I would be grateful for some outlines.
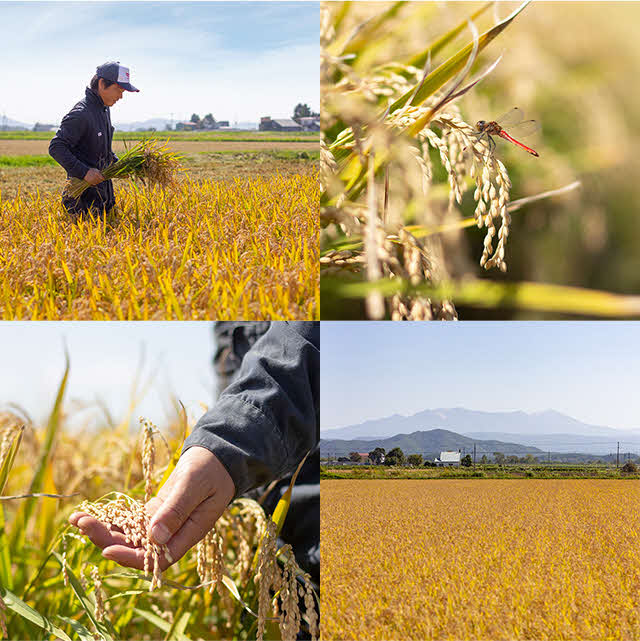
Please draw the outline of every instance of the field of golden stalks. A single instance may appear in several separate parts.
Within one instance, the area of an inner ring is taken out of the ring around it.
[[[257,502],[246,499],[235,500],[200,544],[162,574],[156,565],[152,543],[149,572],[131,571],[103,558],[98,549],[67,523],[68,516],[79,508],[103,521],[120,527],[134,539],[148,520],[142,505],[162,485],[176,464],[187,429],[187,417],[180,417],[159,429],[145,421],[140,434],[129,431],[129,415],[116,425],[106,416],[103,426],[89,432],[69,429],[69,417],[62,411],[68,368],[46,426],[34,425],[22,410],[0,413],[0,638],[19,639],[176,639],[295,639],[300,620],[299,608],[304,601],[303,623],[310,637],[317,638],[315,594],[296,564],[289,545],[278,550],[275,537],[287,516],[288,499],[285,493],[271,521]]]
[[[640,519],[637,508],[640,492],[638,480],[525,480],[361,481],[322,481],[321,496],[322,584],[322,639],[369,639],[568,640],[637,639],[640,635]]]
[[[117,210],[115,218],[102,223],[84,222],[74,225],[68,219],[55,192],[24,191],[7,200],[0,194],[0,319],[144,320],[149,319],[313,319],[318,317],[318,175],[311,167],[306,172],[266,175],[219,181],[211,179],[182,180],[174,187],[149,189],[134,183],[116,184]]]

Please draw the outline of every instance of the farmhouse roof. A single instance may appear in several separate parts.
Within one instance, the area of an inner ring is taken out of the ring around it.
[[[273,119],[273,123],[274,122],[283,127],[296,127],[301,128],[301,125],[300,125],[292,119]]]

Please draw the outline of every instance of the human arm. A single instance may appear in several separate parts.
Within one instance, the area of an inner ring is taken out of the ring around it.
[[[95,173],[91,173],[92,168],[77,158],[72,151],[86,133],[88,125],[84,114],[80,111],[72,110],[63,119],[59,129],[49,145],[49,153],[67,172],[70,176],[81,179],[85,179],[92,184],[96,184],[102,180],[97,180]],[[92,171],[99,173],[96,168]]]
[[[204,447],[216,455],[232,477],[238,495],[274,479],[281,478],[294,471],[304,455],[316,445],[319,439],[319,394],[320,332],[318,322],[272,322],[270,328],[245,355],[236,381],[225,389],[215,406],[199,420],[190,436],[186,439],[183,452],[195,445]]]
[[[319,438],[319,325],[313,322],[285,323],[273,323],[265,335],[259,339],[244,357],[237,381],[227,388],[214,408],[202,417],[185,443],[182,455],[167,482],[147,505],[151,517],[151,535],[157,543],[167,542],[172,559],[177,560],[209,531],[233,497],[261,484],[292,472],[307,452],[315,446]],[[109,531],[104,524],[83,513],[74,513],[69,520],[103,550],[103,555],[124,565],[141,568],[145,552],[126,543],[121,533]],[[162,568],[171,564],[164,559]]]

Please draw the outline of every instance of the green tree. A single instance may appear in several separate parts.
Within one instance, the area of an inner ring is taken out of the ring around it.
[[[499,465],[504,465],[505,461],[505,455],[501,452],[494,452],[493,455],[495,463]]]
[[[376,447],[373,451],[369,452],[368,455],[372,462],[376,465],[380,465],[384,458],[386,453],[384,448]]]
[[[629,460],[622,466],[621,471],[624,474],[637,474],[638,472],[638,468],[636,464],[630,460]]]
[[[202,121],[202,124],[204,128],[212,129],[215,128],[216,123],[215,119],[211,113],[205,115]]]
[[[484,465],[488,464],[488,459],[486,455],[483,455],[480,460],[480,463]]]
[[[407,458],[407,463],[413,467],[417,467],[421,466],[423,462],[423,458],[421,454],[410,454]]]
[[[299,118],[311,116],[311,110],[307,104],[298,103],[294,109],[293,118],[297,123]]]
[[[190,122],[194,123],[196,126],[196,128],[202,128],[202,122],[199,116],[200,115],[193,113],[190,119]]]
[[[354,462],[358,463],[361,461],[361,457],[359,453],[355,451],[349,453],[349,459]]]
[[[472,455],[468,454],[462,458],[461,461],[461,466],[466,467],[470,467],[473,465],[473,461],[471,456]]]
[[[385,457],[385,465],[393,466],[398,465],[403,465],[405,462],[405,456],[400,448],[396,447],[391,450]]]

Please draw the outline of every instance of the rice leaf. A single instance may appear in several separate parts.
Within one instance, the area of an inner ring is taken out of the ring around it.
[[[133,611],[147,620],[155,626],[167,634],[171,629],[171,624],[155,614],[149,611],[133,608]],[[177,641],[191,641],[184,633],[179,633],[175,629],[173,638]]]
[[[190,611],[180,613],[180,609],[174,613],[174,621],[166,636],[166,641],[176,641],[184,637],[184,632],[188,623],[191,613]]]
[[[357,61],[357,55],[360,54],[374,42],[381,38],[384,34],[385,26],[389,19],[396,15],[402,6],[406,4],[406,1],[400,1],[394,3],[388,8],[364,22],[350,33],[346,35],[341,42],[336,41],[328,47],[328,51],[333,55],[344,57],[347,64]]]
[[[58,615],[58,619],[63,621],[73,628],[76,633],[81,641],[94,641],[94,636],[92,632],[79,622],[69,617],[63,616]]]
[[[51,457],[53,444],[60,425],[62,406],[70,369],[69,355],[65,347],[65,370],[59,386],[54,404],[48,420],[45,436],[37,466],[28,493],[32,494],[41,493],[47,466]],[[11,537],[11,545],[13,549],[22,548],[25,530],[33,512],[37,500],[33,498],[24,501],[21,505],[15,518],[15,525]]]
[[[28,493],[36,493],[41,492],[48,464],[50,460],[53,443],[59,428],[63,401],[68,379],[70,368],[69,354],[65,346],[65,368],[63,376],[59,386],[54,404],[48,420],[45,438],[37,468]],[[33,502],[29,502],[32,510]],[[30,511],[26,514],[30,515]]]
[[[486,309],[503,308],[530,311],[591,316],[606,318],[640,318],[640,296],[625,296],[604,291],[531,282],[509,283],[493,282],[485,280],[476,280],[469,282],[444,282],[437,286],[424,284],[412,286],[406,281],[395,279],[378,280],[374,283],[354,282],[349,283],[326,277],[321,284],[324,296],[363,298],[374,288],[385,295],[391,295],[400,291],[416,293],[429,297],[434,300],[455,300],[461,305],[467,305]]]
[[[183,444],[187,436],[188,428],[188,420],[186,410],[181,401],[178,401],[181,407],[182,423],[182,438],[180,443],[174,452],[166,468],[162,478],[158,486],[158,490],[163,486],[175,468],[181,455]]]
[[[446,83],[455,77],[457,73],[465,67],[474,48],[474,42],[471,42],[431,72],[425,79],[418,91],[414,94],[414,88],[407,92],[392,104],[388,111],[392,112],[402,107],[410,100],[412,105],[418,106],[437,91],[442,89]],[[479,36],[477,46],[478,55],[494,39],[524,10],[531,0],[526,0],[506,18],[483,34]],[[415,123],[409,131],[412,135],[424,127],[426,123],[422,123],[418,128]]]
[[[272,516],[272,520],[276,523],[276,532],[279,536],[283,526],[290,506],[292,491],[300,471],[307,459],[310,452],[308,452],[299,464],[292,476],[289,486],[277,504]]]
[[[123,592],[117,593],[107,598],[106,601],[114,600],[125,597],[133,596],[148,595],[150,591],[147,589],[142,589],[138,590],[128,590]],[[131,575],[126,575],[129,576]]]
[[[4,507],[0,504],[0,584],[5,586],[12,591],[14,588],[13,572],[11,570],[11,551],[7,534],[5,517],[4,512]]]
[[[56,626],[48,619],[32,608],[14,594],[4,587],[0,587],[0,593],[7,607],[24,619],[33,623],[49,634],[53,634],[63,641],[71,641],[70,637],[62,630]]]
[[[110,622],[107,620],[100,622],[95,618],[95,600],[89,597],[75,575],[72,569],[67,564],[67,570],[69,583],[81,604],[82,608],[97,629],[106,641],[113,641],[117,635]],[[62,556],[58,553],[54,551],[52,552],[62,567]]]
[[[221,578],[222,583],[229,591],[237,602],[241,604],[245,610],[251,614],[255,617],[258,616],[242,598],[235,584],[231,578],[228,575],[224,574]]]
[[[407,65],[422,69],[429,57],[433,58],[438,53],[448,44],[463,31],[467,28],[469,20],[474,21],[483,13],[494,5],[493,0],[486,3],[473,13],[467,19],[463,20],[455,27],[444,34],[422,52],[412,57],[407,63]],[[401,70],[400,74],[407,78],[409,77],[409,73]]]

